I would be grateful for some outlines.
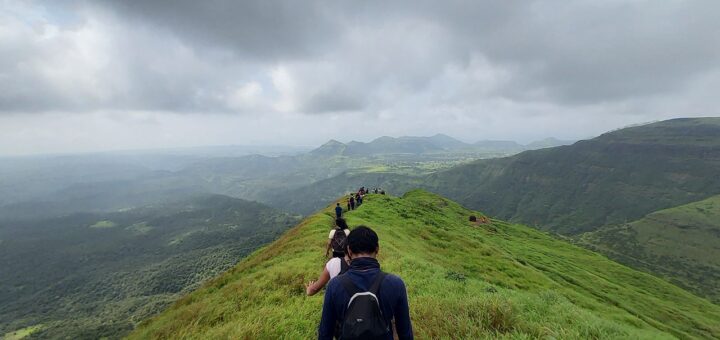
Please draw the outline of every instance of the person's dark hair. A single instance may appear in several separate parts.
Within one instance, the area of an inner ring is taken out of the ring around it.
[[[339,206],[341,204],[339,202],[335,205]]]
[[[345,220],[346,219],[341,218],[337,218],[336,220],[336,224],[339,228],[343,230],[348,229],[348,226]]]
[[[359,254],[368,253],[366,254],[374,253],[378,249],[379,245],[378,235],[373,230],[366,226],[360,225],[351,231],[347,238],[347,246],[352,253]]]

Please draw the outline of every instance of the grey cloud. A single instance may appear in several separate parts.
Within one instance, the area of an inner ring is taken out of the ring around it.
[[[634,97],[666,93],[684,87],[686,82],[703,73],[720,67],[720,46],[717,39],[720,27],[714,15],[720,8],[719,3],[707,1],[663,3],[639,1],[635,2],[606,2],[602,3],[568,2],[549,8],[546,3],[513,3],[517,10],[504,12],[509,15],[491,29],[476,29],[471,21],[454,21],[460,33],[494,63],[514,70],[512,80],[498,91],[503,95],[522,100],[531,100],[533,93],[541,93],[542,99],[571,104],[584,104],[620,100]]]
[[[367,105],[361,93],[355,92],[344,93],[335,91],[327,91],[329,92],[318,93],[311,96],[304,102],[301,108],[302,111],[312,113],[323,113],[349,111],[358,111],[364,109]]]
[[[77,1],[70,7],[75,16],[70,24],[56,17],[63,7],[56,2],[43,3],[61,31],[49,39],[39,39],[43,34],[21,20],[0,24],[10,35],[0,35],[0,112],[88,111],[104,109],[185,112],[238,112],[226,102],[231,90],[253,81],[262,85],[263,102],[257,106],[247,105],[246,114],[272,109],[271,102],[285,95],[292,96],[294,110],[303,113],[365,112],[369,114],[422,103],[417,111],[452,101],[457,108],[499,98],[519,103],[538,102],[561,107],[623,102],[688,90],[695,79],[720,68],[720,23],[715,19],[720,3],[713,1],[675,2],[636,1],[620,2],[565,2],[513,1],[491,2],[455,1],[356,2],[288,1],[197,1],[185,0],[107,1]],[[285,94],[272,86],[268,73],[282,65],[296,83],[293,94]],[[448,69],[480,75],[465,77],[461,85],[448,78]],[[480,57],[488,64],[477,70],[474,61]],[[482,73],[503,75],[499,77],[483,77]],[[93,66],[92,60],[104,62]]]
[[[338,37],[343,27],[334,14],[332,3],[316,1],[289,1],[285,0],[253,1],[214,0],[210,1],[180,0],[126,1],[118,0],[105,3],[112,9],[126,16],[129,21],[145,24],[149,23],[169,31],[194,46],[229,49],[240,57],[270,61],[279,61],[315,55],[332,44]]]

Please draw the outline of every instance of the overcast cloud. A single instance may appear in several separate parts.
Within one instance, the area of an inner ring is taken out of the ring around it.
[[[429,135],[443,132],[467,141],[486,139],[512,139],[524,142],[550,136],[567,139],[587,138],[624,125],[676,117],[718,115],[720,76],[720,2],[716,1],[441,1],[189,1],[10,1],[0,1],[0,154],[17,154],[220,144],[319,144],[328,139],[367,140],[383,135]]]

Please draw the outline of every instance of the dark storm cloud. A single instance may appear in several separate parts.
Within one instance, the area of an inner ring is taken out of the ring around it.
[[[75,2],[71,8],[53,3],[31,3],[29,10],[43,9],[44,16],[36,20],[23,18],[23,12],[6,11],[0,18],[0,112],[88,111],[99,110],[141,110],[183,112],[241,112],[248,114],[278,110],[305,113],[354,112],[391,110],[398,105],[419,111],[452,102],[456,107],[499,98],[517,103],[539,102],[560,107],[617,103],[690,90],[695,80],[718,70],[720,66],[720,23],[716,19],[720,1],[652,1],[558,2],[516,1],[481,2],[469,1],[344,2],[300,1],[119,1],[97,2]]]
[[[192,46],[230,49],[239,56],[266,61],[279,61],[315,55],[327,48],[337,37],[343,27],[335,15],[333,3],[316,1],[243,1],[221,0],[202,1],[188,0],[118,1],[106,1],[110,7],[131,21],[136,21],[142,24],[150,23],[158,27],[167,29],[188,42]]]

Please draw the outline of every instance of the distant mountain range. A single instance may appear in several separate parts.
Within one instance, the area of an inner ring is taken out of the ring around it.
[[[316,149],[311,151],[310,154],[328,156],[361,156],[366,157],[370,156],[396,154],[425,154],[455,152],[465,152],[507,154],[536,149],[572,144],[574,141],[566,141],[550,138],[524,145],[519,144],[513,141],[502,141],[484,140],[472,144],[463,142],[443,134],[438,134],[428,137],[416,137],[406,136],[397,138],[385,136],[377,138],[367,143],[352,141],[346,144],[335,140],[331,140]]]
[[[396,168],[382,170],[390,173],[400,168],[406,173],[426,173],[476,159],[503,156],[519,152],[529,147],[506,141],[485,141],[474,144],[465,143],[445,135],[439,134],[431,137],[382,137],[368,143],[352,142],[346,144],[332,140],[309,152],[288,155],[270,156],[258,154],[235,156],[238,152],[248,152],[251,147],[214,147],[183,149],[144,151],[137,154],[130,152],[119,152],[95,154],[20,158],[0,164],[0,220],[16,220],[55,216],[79,212],[98,212],[137,207],[156,202],[164,202],[186,195],[201,193],[213,193],[277,204],[276,197],[292,189],[299,188],[339,175],[346,171],[363,172],[391,166]],[[434,165],[427,169],[420,169],[417,164],[430,162]],[[277,151],[278,147],[257,150]],[[553,143],[567,143],[552,139]],[[280,202],[279,207],[289,208]]]

